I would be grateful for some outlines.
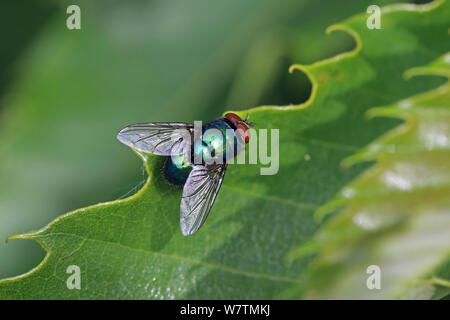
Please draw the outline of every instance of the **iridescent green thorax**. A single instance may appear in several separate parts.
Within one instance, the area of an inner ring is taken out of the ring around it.
[[[202,140],[194,142],[194,156],[202,154],[202,158],[205,163],[211,163],[215,160],[220,159],[220,155],[222,155],[222,163],[224,163],[228,160],[236,155],[238,150],[238,142],[233,128],[224,120],[217,120],[204,127],[202,135]]]
[[[203,159],[202,163],[211,163],[215,160],[218,160],[222,154],[222,163],[226,163],[230,159],[236,156],[236,155],[240,149],[234,129],[230,126],[232,125],[221,119],[213,122],[205,126],[202,133],[202,139],[194,142],[192,159],[188,160],[182,155],[168,157],[165,162],[163,171],[166,178],[171,184],[183,186],[192,168],[194,159]]]

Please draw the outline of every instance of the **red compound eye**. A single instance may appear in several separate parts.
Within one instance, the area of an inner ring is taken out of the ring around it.
[[[237,133],[238,131],[240,135],[241,134],[245,141],[245,143],[248,143],[250,138],[250,131],[248,129],[247,125],[241,122],[237,124]]]
[[[235,124],[243,120],[237,115],[233,113],[228,113],[225,115],[225,119],[226,118],[233,123],[235,123]]]

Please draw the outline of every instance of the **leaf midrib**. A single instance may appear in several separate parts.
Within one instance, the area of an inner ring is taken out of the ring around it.
[[[37,235],[33,237],[41,242],[43,238],[54,236],[65,236],[78,238],[82,240],[79,246],[70,253],[66,257],[71,255],[80,249],[88,241],[101,243],[140,253],[147,255],[153,255],[178,261],[180,261],[203,266],[207,268],[217,269],[228,272],[242,275],[254,278],[261,278],[274,281],[300,284],[303,282],[299,279],[288,277],[276,276],[261,272],[241,270],[227,266],[203,261],[187,257],[154,251],[146,249],[132,247],[116,242],[109,241],[93,238],[85,237],[70,233],[56,232],[58,233],[49,233],[45,235]],[[48,249],[48,254],[54,252],[50,249]]]

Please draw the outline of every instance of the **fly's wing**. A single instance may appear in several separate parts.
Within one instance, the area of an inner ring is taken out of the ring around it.
[[[216,197],[221,186],[227,166],[227,164],[215,164],[207,166],[201,165],[194,166],[183,188],[183,194],[180,206],[180,225],[182,234],[186,236],[191,235],[197,231],[202,226],[208,215],[214,203]]]
[[[134,124],[126,127],[119,132],[117,136],[119,141],[132,148],[145,153],[150,153],[158,155],[166,156],[182,154],[191,149],[190,148],[191,138],[193,130],[193,125],[185,123],[176,122],[172,123],[144,123]]]

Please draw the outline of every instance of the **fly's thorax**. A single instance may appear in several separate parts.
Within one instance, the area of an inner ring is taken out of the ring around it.
[[[221,119],[212,122],[204,127],[201,140],[194,141],[194,145],[193,150],[194,156],[201,157],[203,163],[211,164],[212,163],[225,163],[237,155],[238,152],[242,149],[244,142],[236,134],[235,128],[225,121]]]

